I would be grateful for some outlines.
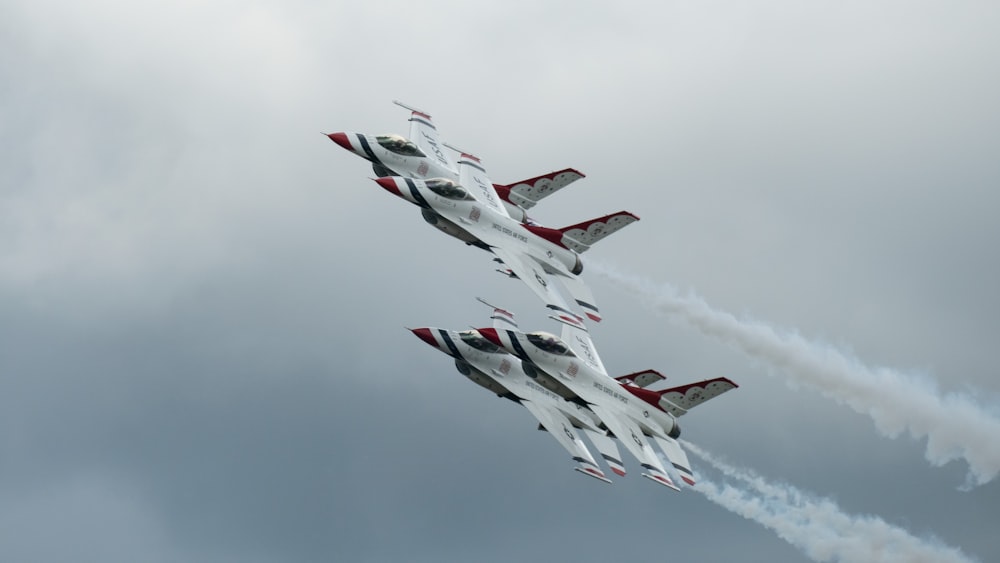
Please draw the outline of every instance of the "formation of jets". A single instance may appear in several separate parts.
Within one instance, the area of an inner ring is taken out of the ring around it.
[[[579,277],[584,267],[579,255],[605,237],[638,220],[632,213],[621,211],[559,229],[542,226],[528,217],[527,210],[543,199],[584,176],[571,168],[504,185],[491,182],[480,159],[441,141],[429,114],[395,101],[411,113],[409,139],[398,134],[379,135],[339,132],[326,135],[334,142],[370,162],[380,187],[420,208],[424,219],[436,228],[468,244],[492,253],[501,273],[522,281],[542,300],[551,318],[561,326],[560,336],[541,331],[521,332],[511,312],[485,303],[492,309],[492,327],[457,331],[429,327],[409,329],[424,342],[452,357],[459,372],[486,389],[525,407],[551,436],[570,453],[578,472],[611,483],[581,437],[586,435],[612,472],[623,477],[626,471],[617,445],[621,443],[641,464],[645,478],[679,491],[678,483],[696,484],[686,455],[677,440],[681,430],[676,419],[705,401],[736,387],[728,378],[717,378],[657,391],[648,387],[664,379],[659,372],[648,370],[614,378],[608,374],[586,327],[587,320],[599,322],[602,317],[590,289]]]

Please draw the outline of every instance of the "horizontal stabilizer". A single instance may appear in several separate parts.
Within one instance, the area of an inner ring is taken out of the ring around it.
[[[608,436],[602,431],[589,430],[585,428],[584,432],[600,453],[602,457],[613,472],[620,476],[626,476],[626,471],[622,461],[622,457],[616,444],[615,440]]]
[[[612,410],[601,405],[593,404],[590,408],[626,448],[639,461],[641,466],[646,470],[642,475],[660,484],[675,490],[680,491],[670,478],[659,457],[646,440],[642,431],[638,424],[627,416],[620,416]]]
[[[694,476],[690,468],[690,463],[685,453],[678,442],[674,438],[654,436],[654,440],[659,446],[674,470],[675,470],[683,482],[690,486],[695,486],[695,481]]]
[[[722,377],[680,386],[660,391],[660,397],[659,406],[675,416],[681,416],[694,407],[708,400],[739,386],[727,378]]]
[[[562,235],[561,244],[578,253],[585,252],[596,242],[634,222],[639,220],[638,216],[626,211],[622,211],[593,219],[560,229]]]
[[[573,300],[580,308],[584,312],[587,317],[596,322],[600,322],[602,317],[591,290],[579,277],[564,275],[557,277],[558,280],[569,293]]]
[[[598,470],[588,467],[577,466],[573,468],[577,471],[606,483],[611,484],[612,482],[611,480],[604,476],[604,474]]]
[[[555,286],[551,277],[539,263],[529,257],[505,250],[502,246],[496,246],[490,249],[504,264],[513,276],[525,283],[535,294],[541,298],[552,314],[556,315],[562,320],[582,324],[579,316],[570,309],[561,292]]]
[[[525,209],[531,208],[542,199],[552,194],[573,182],[585,176],[578,171],[570,168],[506,185],[494,184],[495,189],[500,197]]]
[[[662,374],[654,370],[646,370],[614,378],[624,384],[631,384],[643,388],[647,387],[652,384],[666,379]]]
[[[675,491],[681,491],[681,489],[672,482],[669,478],[664,475],[659,474],[652,472],[648,473],[642,473],[642,476],[647,478],[657,483],[665,486]]]

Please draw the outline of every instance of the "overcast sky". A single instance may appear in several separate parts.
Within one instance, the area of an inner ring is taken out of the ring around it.
[[[444,139],[480,156],[494,181],[504,183],[571,166],[588,176],[531,210],[536,221],[558,227],[626,208],[643,219],[588,251],[584,260],[700,297],[713,311],[830,349],[873,369],[890,368],[936,397],[960,393],[987,417],[1000,418],[996,352],[1000,339],[1000,221],[1000,5],[983,1],[794,2],[790,0],[580,4],[576,2],[150,2],[10,0],[0,4],[0,560],[7,561],[641,561],[843,561],[712,502],[707,491],[670,492],[642,478],[635,459],[625,458],[629,474],[609,487],[571,471],[571,460],[522,408],[479,389],[403,327],[463,328],[488,322],[477,295],[516,311],[523,328],[557,330],[527,287],[496,274],[488,253],[461,245],[424,224],[417,209],[371,183],[371,168],[321,135],[322,131],[409,132],[401,100],[431,113]],[[653,367],[675,384],[726,375],[741,386],[681,419],[685,439],[739,468],[837,506],[845,515],[876,517],[927,545],[944,546],[983,562],[999,560],[1000,482],[995,479],[963,492],[971,466],[962,458],[934,467],[923,436],[886,437],[869,416],[802,382],[798,374],[671,313],[592,268],[584,271],[605,318],[591,333],[612,375]],[[739,480],[692,455],[706,483],[739,485]]]

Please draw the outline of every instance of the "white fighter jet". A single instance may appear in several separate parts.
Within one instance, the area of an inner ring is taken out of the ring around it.
[[[339,132],[327,134],[330,139],[347,150],[371,162],[374,172],[378,177],[399,176],[419,179],[436,178],[458,179],[458,167],[447,149],[455,151],[440,139],[436,127],[427,113],[408,106],[398,101],[393,102],[398,105],[411,111],[409,139],[397,134],[372,135],[350,132]],[[510,184],[494,184],[494,188],[510,216],[522,222],[530,222],[526,210],[532,207],[539,201],[584,176],[575,169],[569,168]]]
[[[474,382],[499,396],[521,404],[540,422],[540,429],[544,429],[566,449],[576,463],[575,470],[605,482],[610,483],[581,438],[584,433],[598,450],[613,471],[619,475],[626,475],[616,443],[600,426],[600,420],[579,401],[572,402],[556,391],[569,392],[551,386],[528,375],[521,368],[522,362],[485,338],[477,330],[455,331],[428,327],[409,329],[424,342],[454,358],[457,370]],[[495,307],[492,317],[495,326],[517,327],[511,314]]]
[[[645,389],[637,385],[634,377],[629,381],[617,381],[609,376],[585,328],[577,324],[563,322],[562,338],[545,332],[524,333],[512,328],[479,329],[478,333],[494,344],[522,359],[525,373],[543,372],[566,387],[584,402],[610,432],[635,456],[646,471],[643,476],[675,490],[679,490],[646,437],[652,437],[680,479],[689,485],[696,484],[686,454],[676,440],[681,433],[676,419],[692,408],[738,386],[727,378],[717,378],[661,391]]]
[[[503,266],[500,272],[521,280],[540,297],[549,309],[564,321],[582,324],[583,317],[570,307],[553,282],[558,281],[590,320],[601,321],[601,316],[589,287],[578,278],[583,268],[579,253],[586,251],[596,242],[637,220],[636,215],[623,211],[559,229],[521,222],[511,217],[502,204],[479,159],[463,152],[458,162],[459,179],[433,178],[425,180],[396,176],[379,178],[374,180],[387,191],[420,207],[425,220],[438,229],[465,242],[492,252]]]

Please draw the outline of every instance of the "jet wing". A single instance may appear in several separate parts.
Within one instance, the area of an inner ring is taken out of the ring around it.
[[[578,326],[582,324],[579,316],[574,313],[545,270],[532,259],[507,250],[502,247],[491,245],[491,250],[515,276],[523,282],[540,297],[553,314],[565,322]]]
[[[637,372],[617,377],[615,379],[624,384],[633,384],[641,388],[645,388],[652,384],[665,379],[665,376],[654,370],[646,370]]]
[[[660,406],[665,410],[676,417],[681,416],[696,406],[719,395],[737,387],[735,383],[727,378],[721,377],[671,388],[660,391]]]
[[[639,426],[627,417],[618,415],[609,409],[597,404],[591,404],[590,407],[618,439],[637,459],[643,468],[648,471],[643,476],[672,489],[680,491],[679,487],[672,481],[655,451],[645,438]]]
[[[507,185],[496,185],[498,192],[506,192],[507,200],[525,209],[529,209],[542,199],[554,193],[573,182],[585,176],[575,169],[569,168]]]
[[[529,400],[525,400],[521,403],[541,424],[571,455],[578,464],[574,469],[587,475],[608,483],[612,483],[604,474],[579,436],[574,432],[572,424],[564,414],[555,409],[544,406],[539,403]]]
[[[409,140],[417,144],[419,148],[427,157],[435,160],[442,166],[451,170],[455,170],[455,165],[444,150],[444,144],[440,140],[436,128],[428,114],[395,100],[395,104],[411,111]]]
[[[459,184],[465,188],[481,203],[490,207],[499,214],[509,218],[510,216],[486,173],[485,169],[477,157],[462,152],[458,163],[459,179]]]

